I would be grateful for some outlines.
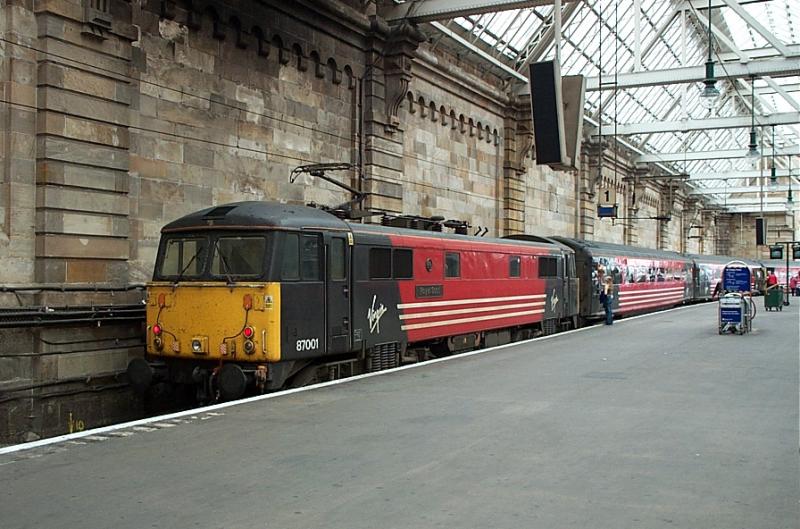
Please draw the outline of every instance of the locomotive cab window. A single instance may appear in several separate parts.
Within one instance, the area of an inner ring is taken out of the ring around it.
[[[369,275],[370,279],[387,279],[391,278],[392,252],[390,248],[370,248],[369,253]]]
[[[203,274],[206,262],[207,240],[198,238],[172,238],[167,241],[158,271],[158,276],[173,278],[195,278]]]
[[[558,259],[554,257],[539,257],[538,260],[538,275],[540,278],[551,277],[558,277]]]
[[[243,236],[229,237],[218,237],[214,242],[212,250],[211,275],[231,278],[242,277],[259,277],[263,275],[266,249],[266,239],[261,236]]]
[[[520,277],[521,273],[521,256],[510,256],[509,261],[509,277]]]
[[[396,279],[411,279],[413,276],[413,257],[412,250],[408,249],[397,249],[393,251],[393,277]]]
[[[450,278],[457,278],[461,276],[460,271],[460,254],[453,252],[447,252],[445,256],[445,277]]]

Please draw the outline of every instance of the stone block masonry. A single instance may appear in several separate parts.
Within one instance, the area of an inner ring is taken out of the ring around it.
[[[604,222],[595,219],[598,183],[616,186],[625,215],[656,215],[662,205],[659,190],[645,184],[639,189],[623,178],[635,172],[623,159],[614,169],[609,152],[603,152],[602,182],[596,181],[598,156],[588,154],[580,172],[556,172],[534,164],[529,101],[514,97],[502,80],[427,40],[419,28],[407,24],[391,27],[375,15],[374,3],[351,0],[263,0],[130,2],[109,0],[106,12],[92,14],[90,0],[6,0],[0,4],[0,283],[4,285],[53,284],[123,286],[147,281],[152,275],[161,226],[183,214],[213,205],[242,200],[276,200],[293,203],[341,204],[350,198],[338,188],[319,181],[288,183],[289,173],[298,165],[323,162],[352,163],[355,169],[337,174],[344,182],[369,193],[365,206],[384,211],[462,219],[494,236],[519,233],[568,236],[678,249],[684,234],[673,225],[659,229],[655,221]],[[9,424],[15,440],[32,433],[62,433],[69,417],[93,412],[101,423],[134,413],[116,376],[138,347],[108,347],[106,329],[72,328],[84,341],[83,351],[48,349],[50,331],[0,330],[0,383],[28,388],[29,406],[8,405],[0,409],[0,424]],[[96,294],[34,295],[19,293],[0,297],[0,307],[31,307],[136,302],[129,296],[106,297]],[[126,338],[142,334],[139,324],[116,326],[114,332]],[[77,379],[109,376],[100,390]],[[58,388],[78,394],[72,411]]]

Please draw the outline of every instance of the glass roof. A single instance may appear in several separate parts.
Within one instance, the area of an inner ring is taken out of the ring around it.
[[[602,68],[603,84],[613,83],[615,72],[622,73],[704,65],[708,53],[708,9],[705,1],[642,0],[639,21],[640,67],[637,63],[636,18],[633,0],[582,0],[569,3],[565,0],[562,10],[561,75],[583,74],[588,77],[597,77]],[[588,91],[586,98],[586,114],[596,120],[602,116],[604,134],[613,134],[613,124],[650,123],[733,116],[751,116],[751,84],[749,79],[716,82],[721,95],[710,112],[700,102],[701,83],[681,84],[614,90],[612,85],[601,91]],[[718,77],[723,74],[725,63],[783,58],[781,50],[800,60],[800,0],[746,1],[734,9],[715,0],[711,15],[714,57]],[[456,30],[473,45],[525,76],[529,62],[551,59],[555,52],[551,34],[554,6],[548,5],[454,18],[445,24],[451,30]],[[645,153],[686,153],[748,148],[749,128],[631,135],[623,139]],[[756,127],[766,155],[771,151],[772,128],[759,126],[762,116],[787,112],[800,112],[800,75],[755,79]],[[664,162],[673,171],[694,174],[753,170],[744,158]],[[800,127],[796,124],[774,126],[777,148],[800,145]],[[698,180],[690,183],[697,187],[727,187],[723,180]],[[488,64],[501,77],[508,77],[507,73],[484,59]],[[788,167],[788,157],[778,157],[778,167]]]

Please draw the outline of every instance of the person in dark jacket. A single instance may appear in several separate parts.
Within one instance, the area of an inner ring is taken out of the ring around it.
[[[600,300],[605,312],[606,318],[605,325],[613,325],[613,308],[614,286],[612,277],[606,276],[601,287]]]

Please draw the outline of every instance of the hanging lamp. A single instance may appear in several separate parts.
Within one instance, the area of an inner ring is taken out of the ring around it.
[[[709,0],[708,9],[708,58],[705,64],[705,72],[704,87],[701,91],[700,96],[700,101],[703,107],[709,110],[712,109],[720,94],[719,90],[716,88],[715,67],[715,63],[712,56],[713,47],[712,46],[712,37],[711,16],[712,2]]]
[[[750,160],[753,165],[757,164],[760,158],[760,154],[756,140],[755,119],[755,98],[754,94],[755,80],[755,76],[750,76],[751,84],[751,127],[749,139],[748,151],[745,156]]]

